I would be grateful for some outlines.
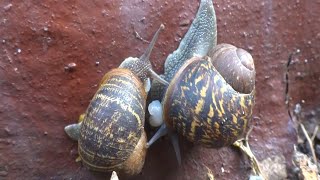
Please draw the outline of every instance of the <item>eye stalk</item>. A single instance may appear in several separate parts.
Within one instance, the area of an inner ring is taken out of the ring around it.
[[[164,25],[162,23],[159,28],[155,34],[151,42],[146,50],[143,55],[139,58],[129,57],[124,60],[120,65],[119,68],[123,68],[128,69],[131,71],[141,79],[141,81],[145,82],[150,77],[151,77],[156,80],[165,85],[168,85],[168,82],[161,78],[157,73],[153,71],[151,63],[149,58],[150,58],[151,53],[156,41],[157,41],[160,31],[164,29]]]

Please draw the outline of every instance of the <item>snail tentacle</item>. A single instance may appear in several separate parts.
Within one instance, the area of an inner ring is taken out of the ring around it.
[[[162,77],[155,72],[151,69],[149,69],[149,75],[155,80],[164,85],[168,86],[169,84],[169,82],[167,81]]]
[[[150,43],[147,49],[143,55],[138,59],[141,59],[143,61],[149,61],[149,58],[151,53],[156,41],[157,41],[159,35],[161,30],[163,30],[165,28],[163,24],[161,24],[159,28],[153,37],[153,38]]]
[[[149,140],[147,144],[147,148],[148,148],[155,142],[160,138],[168,134],[170,138],[172,145],[173,145],[177,160],[179,165],[181,165],[181,156],[179,143],[177,134],[169,129],[166,125],[167,124],[163,123],[158,130],[150,140]]]
[[[163,136],[167,135],[168,133],[168,129],[165,123],[163,123],[158,130],[154,135],[147,143],[147,148],[148,148],[156,141]]]
[[[157,74],[152,70],[152,66],[150,61],[149,58],[156,41],[157,41],[159,34],[162,29],[164,29],[164,25],[162,23],[159,28],[153,37],[147,49],[144,53],[140,58],[136,58],[130,57],[126,58],[120,65],[119,68],[123,68],[128,69],[134,73],[136,75],[144,82],[148,77],[149,76],[155,77],[157,79],[159,78],[153,74]]]
[[[176,156],[179,166],[181,165],[181,156],[179,143],[178,136],[177,134],[170,131],[169,134],[171,141],[172,144],[174,148],[174,150],[176,154]]]
[[[144,85],[145,91],[147,93],[150,91],[151,87],[151,85],[150,78],[148,78],[144,81]]]

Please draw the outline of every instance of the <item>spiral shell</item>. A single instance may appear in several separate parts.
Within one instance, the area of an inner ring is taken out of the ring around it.
[[[229,84],[237,91],[241,93],[250,93],[253,91],[255,84],[255,71],[254,62],[252,56],[246,51],[242,49],[229,44],[219,44],[209,52],[208,56],[210,57],[213,65],[226,81]]]
[[[190,141],[196,144],[201,144],[208,147],[220,147],[232,144],[235,141],[242,135],[252,115],[252,110],[254,103],[254,90],[249,94],[241,93],[237,92],[223,77],[212,64],[211,58],[207,57],[202,58],[198,57],[194,57],[187,61],[176,74],[172,80],[168,88],[163,101],[164,115],[164,119],[169,127],[173,129]]]
[[[146,100],[146,94],[142,83],[130,70],[118,68],[107,73],[104,77],[99,89],[94,96],[86,111],[84,119],[81,126],[79,142],[79,154],[83,162],[91,169],[99,171],[110,171],[114,170],[125,171],[126,174],[136,174],[140,172],[143,165],[146,153],[146,136],[144,130],[144,124]]]

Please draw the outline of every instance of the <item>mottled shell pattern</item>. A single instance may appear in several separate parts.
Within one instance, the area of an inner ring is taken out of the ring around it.
[[[142,83],[130,70],[118,68],[107,73],[104,77],[99,89],[94,96],[87,110],[80,130],[79,149],[79,154],[85,165],[94,170],[101,171],[108,171],[116,169],[123,169],[135,148],[145,148],[145,146],[141,147],[136,147],[140,139],[146,143],[146,139],[144,129],[146,94]],[[144,162],[145,150],[140,152]],[[135,167],[139,173],[142,167]],[[129,174],[134,174],[134,172],[129,172]]]
[[[79,155],[84,164],[93,170],[100,171],[116,171],[122,174],[131,176],[140,173],[144,163],[146,154],[146,134],[144,130],[145,116],[145,109],[146,105],[148,78],[159,79],[157,74],[152,69],[149,57],[160,32],[165,27],[161,24],[159,29],[158,29],[144,54],[139,58],[128,57],[120,64],[119,68],[114,69],[107,73],[103,78],[98,89],[90,103],[83,117],[82,122],[68,126],[65,129],[68,135],[72,138],[78,141]]]
[[[252,108],[254,104],[254,90],[249,94],[239,93],[231,87],[213,65],[210,57],[194,57],[186,62],[175,75],[168,88],[163,103],[164,113],[164,117],[166,124],[190,141],[199,144],[209,147],[214,147],[216,148],[232,144],[241,136],[246,126],[252,115]]]
[[[151,92],[151,100],[162,100],[163,116],[166,125],[172,130],[183,136],[190,141],[199,144],[209,147],[219,147],[230,145],[240,137],[245,130],[248,123],[252,116],[252,110],[254,103],[254,93],[255,73],[253,60],[250,54],[244,50],[228,44],[216,45],[217,41],[217,32],[215,11],[211,0],[201,0],[199,9],[197,15],[188,31],[181,42],[177,50],[168,56],[165,63],[163,77],[171,84],[167,87],[163,86],[159,89],[159,85],[155,84]]]

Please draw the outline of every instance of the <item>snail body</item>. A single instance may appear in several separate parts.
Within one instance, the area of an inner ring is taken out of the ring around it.
[[[201,0],[197,14],[191,26],[180,43],[178,49],[173,52],[173,53],[169,55],[165,61],[164,68],[164,76],[166,81],[171,81],[173,77],[176,73],[187,60],[195,56],[199,56],[200,57],[204,56],[208,54],[209,50],[216,46],[217,42],[217,35],[216,18],[215,11],[213,5],[212,0]]]
[[[134,58],[130,57],[124,60],[118,68],[112,70],[105,74],[101,81],[99,88],[90,103],[85,113],[80,118],[81,122],[77,124],[72,124],[65,127],[66,133],[73,139],[78,140],[78,150],[81,160],[85,166],[92,170],[98,171],[109,172],[116,171],[129,176],[140,173],[143,166],[146,154],[146,134],[144,130],[145,112],[146,101],[148,89],[148,79],[151,77],[159,81],[163,81],[157,74],[153,72],[149,58],[152,49],[160,31],[165,26],[161,26],[154,36],[146,52],[139,58]]]

